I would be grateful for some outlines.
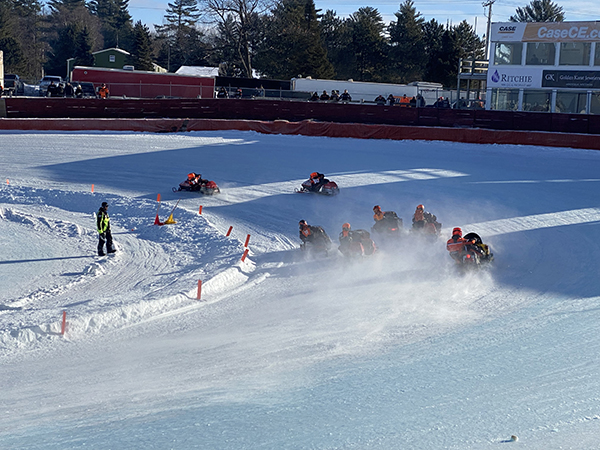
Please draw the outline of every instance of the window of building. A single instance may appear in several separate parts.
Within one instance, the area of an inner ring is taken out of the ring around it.
[[[596,91],[597,92],[592,92],[592,94],[590,106],[590,114],[595,114],[600,115],[600,92]]]
[[[496,43],[495,50],[494,65],[521,65],[522,53],[522,43]]]
[[[527,43],[526,61],[526,65],[554,65],[555,59],[555,43]]]
[[[597,42],[595,48],[595,52],[594,65],[596,66],[600,66],[600,42]]]
[[[525,90],[523,94],[523,111],[550,112],[551,91],[539,90]]]
[[[493,110],[497,110],[516,111],[518,108],[519,89],[492,89],[492,99],[490,107]]]
[[[579,113],[586,114],[587,92],[559,91],[557,91],[555,111],[559,113]]]
[[[117,60],[116,59],[115,55],[109,55],[109,62],[113,63]]]
[[[559,65],[589,65],[591,49],[591,43],[573,42],[561,43],[560,48]]]

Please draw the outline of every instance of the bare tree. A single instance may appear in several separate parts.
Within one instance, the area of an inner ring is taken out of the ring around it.
[[[274,6],[275,0],[199,0],[214,23],[216,23],[220,34],[220,38],[233,47],[243,71],[248,77],[252,77],[252,60],[253,50],[261,32],[260,27],[261,17]]]

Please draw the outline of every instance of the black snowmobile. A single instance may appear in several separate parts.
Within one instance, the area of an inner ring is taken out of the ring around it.
[[[302,241],[300,247],[301,251],[306,252],[307,255],[321,255],[328,256],[330,250],[332,246],[332,242],[331,240],[325,231],[321,226],[308,226],[310,233],[309,235],[303,235],[301,225],[300,232],[300,237]]]
[[[461,256],[460,263],[463,268],[468,269],[475,269],[493,262],[493,254],[489,246],[483,243],[480,236],[475,233],[469,233],[464,236],[464,240],[475,242],[472,244],[465,245],[465,251]]]
[[[403,230],[403,223],[402,219],[398,217],[394,211],[386,211],[382,220],[377,221],[371,228],[371,232],[380,236],[384,238],[396,237],[400,236]]]

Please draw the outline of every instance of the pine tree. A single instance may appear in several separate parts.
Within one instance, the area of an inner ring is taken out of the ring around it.
[[[130,48],[132,40],[133,26],[131,15],[128,10],[129,4],[129,0],[93,0],[88,3],[88,7],[92,15],[96,16],[101,21],[101,32],[104,39],[104,47],[107,48]]]
[[[383,81],[385,78],[385,69],[387,62],[388,45],[384,36],[385,26],[381,16],[377,9],[370,7],[364,7],[352,14],[346,23],[351,40],[348,50],[353,57],[353,69],[354,74],[352,78],[362,81]]]
[[[132,50],[131,61],[136,70],[153,71],[153,62],[150,31],[147,26],[140,21],[137,21],[134,27],[134,42]]]
[[[283,0],[274,11],[266,29],[266,36],[255,59],[255,63],[260,72],[271,77],[288,79],[299,75],[317,78],[331,78],[334,74],[333,67],[327,58],[327,54],[322,41],[317,11],[313,0]]]
[[[94,66],[94,58],[92,52],[91,38],[87,27],[84,27],[76,36],[75,44],[75,48],[73,57],[76,58],[75,65],[86,66]]]
[[[410,0],[407,0],[400,5],[400,10],[394,14],[398,21],[390,23],[389,29],[391,49],[390,55],[392,70],[397,76],[399,82],[406,83],[421,80],[424,72],[426,60],[425,46],[423,32],[423,26],[424,20],[414,7],[414,3]]]
[[[563,8],[550,0],[533,0],[530,4],[522,8],[520,7],[516,9],[516,14],[508,19],[513,22],[560,22],[564,21],[564,15]]]

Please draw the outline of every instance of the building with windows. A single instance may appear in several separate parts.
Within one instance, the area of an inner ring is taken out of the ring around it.
[[[565,113],[600,114],[600,21],[593,22],[554,22],[522,23],[512,22],[491,24],[491,43],[487,87],[486,109],[520,111],[539,111]]]

